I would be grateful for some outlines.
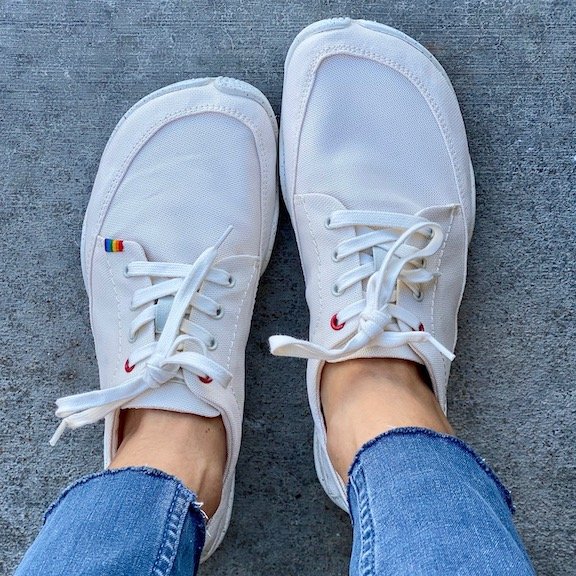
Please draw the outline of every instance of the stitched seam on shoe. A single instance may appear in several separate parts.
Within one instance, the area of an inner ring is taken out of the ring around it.
[[[261,158],[260,149],[264,150],[264,145],[263,138],[259,130],[255,126],[252,128],[256,146],[256,153],[260,167],[261,178],[260,185],[260,196],[261,200],[260,207],[261,210],[260,217],[261,224],[260,229],[260,239],[259,243],[260,251],[260,261],[263,262],[268,251],[268,241],[266,242],[266,246],[264,246],[264,217],[270,210],[268,194],[264,193],[270,185],[268,177],[269,172],[269,165],[266,153],[262,161]],[[276,177],[275,170],[273,177]],[[255,133],[258,137],[256,139]]]
[[[298,120],[299,130],[298,137],[295,142],[293,154],[295,159],[294,182],[295,187],[298,161],[297,153],[299,145],[305,113],[305,108],[310,95],[313,77],[321,61],[327,56],[337,56],[338,52],[353,55],[371,58],[382,64],[389,66],[407,78],[419,91],[429,105],[441,131],[450,154],[451,163],[455,176],[460,203],[464,204],[461,189],[462,174],[460,168],[455,164],[454,159],[456,153],[453,141],[448,132],[446,122],[435,100],[421,81],[405,67],[393,60],[384,57],[374,52],[347,44],[336,44],[327,47],[320,51],[310,65],[301,94],[298,113]]]
[[[448,228],[444,237],[444,241],[441,247],[437,264],[436,268],[436,272],[440,272],[439,271],[447,242],[452,229],[455,217],[455,209],[452,208]],[[435,281],[432,296],[431,322],[431,326],[432,334],[435,335],[435,327],[434,323],[435,313],[435,300],[438,283],[438,281]],[[446,363],[443,358],[442,364],[444,380],[445,381],[448,376],[446,369]]]
[[[308,226],[309,231],[312,238],[313,244],[315,251],[317,259],[317,263],[318,267],[317,274],[318,299],[320,304],[320,310],[324,312],[323,300],[321,288],[321,276],[320,272],[321,268],[321,260],[319,251],[315,236],[314,237],[311,221],[304,197],[301,196],[300,202],[304,209],[307,220]],[[317,332],[320,320],[321,314],[316,314],[316,321],[314,327],[314,334],[318,333]]]
[[[238,307],[234,326],[227,357],[226,364],[229,369],[232,351],[237,333],[238,324],[239,324],[238,320],[240,316],[242,308],[246,299],[247,294],[256,270],[257,264],[256,261],[252,267],[252,272],[249,280],[246,286],[239,306]]]
[[[105,261],[110,275],[110,279],[113,287],[114,295],[116,300],[117,306],[118,328],[118,347],[114,369],[111,379],[114,380],[117,374],[118,370],[121,360],[120,356],[121,352],[121,346],[122,322],[120,310],[120,300],[116,284],[113,275],[111,266],[108,258],[105,254]]]
[[[436,273],[439,273],[443,256],[444,254],[449,235],[450,235],[454,220],[454,207],[451,211],[449,224],[446,232],[444,236],[444,240],[440,249],[437,263],[436,268]],[[433,335],[434,334],[435,328],[434,322],[435,312],[435,297],[436,295],[438,282],[435,281],[432,296],[431,324],[431,326]]]
[[[244,122],[255,131],[259,131],[245,115],[237,113],[234,109],[228,107],[212,106],[199,106],[191,108],[185,108],[163,117],[160,121],[150,127],[140,138],[134,145],[118,170],[116,175],[111,183],[101,206],[98,218],[98,224],[100,223],[104,211],[108,203],[109,198],[118,183],[122,178],[126,168],[132,161],[136,153],[141,147],[143,143],[147,141],[152,134],[168,123],[178,118],[202,112],[207,112],[212,111],[230,115]]]
[[[298,152],[306,109],[311,92],[314,76],[319,63],[323,59],[325,51],[321,51],[316,57],[311,64],[306,75],[303,89],[300,96],[299,101],[297,117],[298,121],[297,125],[299,126],[297,138],[295,140],[293,148],[294,164],[294,178],[293,187],[295,191],[298,165]],[[295,194],[292,202],[295,203]],[[286,166],[284,161],[284,170],[286,170]]]
[[[104,196],[98,213],[98,217],[96,222],[97,236],[101,227],[105,214],[115,190],[124,177],[127,169],[144,143],[156,132],[166,124],[176,119],[204,112],[218,112],[229,115],[239,120],[248,126],[253,132],[258,134],[260,141],[261,139],[260,134],[258,129],[246,115],[237,112],[234,108],[219,106],[211,106],[206,105],[189,108],[186,108],[176,111],[169,115],[165,116],[159,121],[148,129],[133,146],[120,167],[117,171]],[[93,235],[89,245],[93,245],[94,239]],[[90,276],[90,287],[92,283]]]

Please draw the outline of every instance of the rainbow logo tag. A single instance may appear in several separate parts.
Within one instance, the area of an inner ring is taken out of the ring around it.
[[[123,240],[111,239],[106,238],[104,243],[105,251],[108,252],[122,252],[124,249]]]

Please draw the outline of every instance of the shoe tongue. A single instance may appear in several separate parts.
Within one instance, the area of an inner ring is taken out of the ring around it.
[[[155,333],[160,334],[164,328],[174,300],[174,296],[165,296],[158,299],[156,303],[155,314]]]
[[[373,263],[374,270],[378,270],[380,267],[387,253],[386,249],[379,245],[375,245],[370,249],[359,253],[359,261],[360,265],[364,265]],[[365,227],[359,227],[357,231],[360,234],[371,233],[372,229]],[[364,291],[366,291],[367,279],[362,281],[362,287]]]
[[[372,250],[372,254],[374,265],[375,270],[378,270],[380,268],[387,253],[387,251],[379,245],[375,245]]]

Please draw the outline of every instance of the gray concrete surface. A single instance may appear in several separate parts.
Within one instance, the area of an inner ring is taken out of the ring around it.
[[[140,1],[2,0],[0,4],[0,467],[0,575],[10,574],[40,525],[42,511],[68,482],[100,467],[100,426],[69,433],[54,450],[47,443],[56,423],[52,415],[54,398],[95,386],[97,375],[78,254],[82,217],[102,149],[118,118],[139,98],[164,85],[190,77],[225,74],[249,81],[264,91],[280,114],[283,58],[294,35],[307,24],[333,14],[369,18],[400,28],[426,45],[443,64],[453,81],[466,121],[478,185],[478,219],[471,251],[469,279],[460,317],[460,337],[451,380],[450,415],[458,432],[487,458],[515,494],[518,525],[540,576],[576,575],[575,528],[575,254],[576,233],[574,75],[576,12],[572,1],[490,0],[477,1],[421,0],[391,2],[321,0],[284,2],[255,0]],[[298,255],[286,214],[282,213],[276,248],[259,292],[247,360],[248,397],[236,503],[231,528],[221,550],[200,570],[203,575],[313,575],[346,574],[351,539],[348,518],[329,502],[316,481],[310,444],[311,428],[304,388],[304,361],[272,358],[267,351],[267,337],[276,332],[305,336],[307,323]]]

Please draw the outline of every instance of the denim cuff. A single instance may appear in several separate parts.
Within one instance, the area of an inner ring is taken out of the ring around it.
[[[506,488],[495,473],[486,462],[485,459],[481,458],[471,447],[457,437],[451,435],[440,433],[430,429],[417,427],[402,427],[390,430],[381,434],[364,444],[357,453],[349,469],[348,476],[352,477],[355,473],[362,457],[367,451],[374,450],[379,444],[387,439],[395,437],[420,437],[428,439],[435,439],[440,443],[454,446],[466,453],[488,476],[495,484],[512,514],[515,510],[510,491]],[[348,485],[348,498],[349,500],[350,483]]]
[[[43,527],[22,561],[16,573],[20,576],[28,575],[59,576],[63,574],[75,574],[121,576],[128,574],[152,574],[156,576],[167,576],[183,573],[196,573],[206,535],[206,520],[195,495],[176,478],[156,469],[145,467],[128,467],[104,471],[86,476],[66,488],[45,514]]]
[[[64,489],[59,496],[49,507],[44,514],[43,522],[46,523],[49,517],[58,506],[63,499],[72,491],[83,485],[100,478],[111,476],[125,476],[129,473],[135,472],[144,475],[162,479],[176,486],[184,499],[190,503],[190,507],[197,512],[202,518],[204,525],[207,523],[206,515],[201,508],[202,503],[198,502],[197,495],[186,487],[179,479],[158,469],[144,466],[132,467],[128,467],[108,469],[95,473],[87,475],[77,480]]]

